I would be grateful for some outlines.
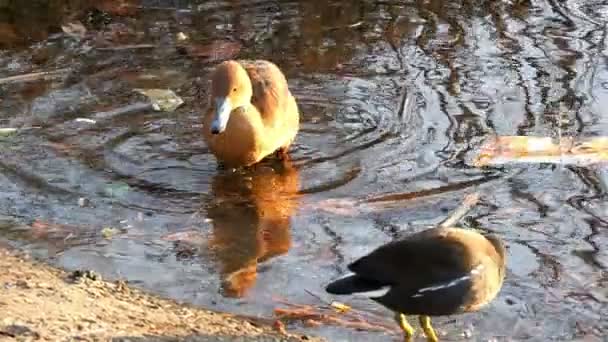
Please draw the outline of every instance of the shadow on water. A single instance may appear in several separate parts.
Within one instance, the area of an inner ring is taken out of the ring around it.
[[[488,170],[475,169],[469,162],[481,142],[490,135],[597,136],[607,135],[608,73],[606,58],[608,7],[604,1],[507,0],[405,1],[254,1],[125,0],[119,1],[0,1],[0,128],[19,127],[19,133],[0,137],[0,226],[4,237],[63,268],[93,268],[107,277],[122,278],[158,293],[195,304],[250,315],[270,316],[280,297],[295,303],[318,303],[306,290],[321,294],[323,285],[343,272],[350,261],[397,236],[440,222],[468,193],[479,190],[483,199],[463,221],[464,225],[498,233],[509,246],[508,278],[498,300],[478,314],[436,320],[438,329],[457,341],[466,329],[475,339],[570,340],[606,336],[608,244],[607,174],[603,165],[584,167],[534,165]],[[285,72],[301,111],[301,130],[291,150],[292,163],[284,165],[269,162],[247,171],[218,170],[201,137],[201,115],[208,103],[208,73],[218,60],[235,55],[241,58],[265,58],[276,62]],[[171,88],[186,102],[174,113],[153,112],[134,88]],[[335,341],[391,338],[382,334],[328,326],[310,328],[295,324],[291,328],[324,335]],[[370,302],[350,297],[348,302],[366,310],[387,313]],[[86,31],[62,30],[62,25],[80,22]],[[180,42],[179,32],[189,38]]]

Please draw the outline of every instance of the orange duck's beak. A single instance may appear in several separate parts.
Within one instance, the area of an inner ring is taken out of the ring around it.
[[[225,130],[231,114],[232,108],[229,97],[219,97],[215,99],[216,104],[215,109],[216,107],[216,114],[214,119],[211,125],[211,134],[221,134]]]

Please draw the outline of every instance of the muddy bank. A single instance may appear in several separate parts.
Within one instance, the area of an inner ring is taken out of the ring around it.
[[[175,302],[157,297],[129,287],[123,282],[112,283],[98,279],[95,273],[69,273],[31,260],[28,256],[11,251],[0,246],[0,341],[27,341],[31,340],[54,341],[240,341],[312,341],[319,340],[306,336],[287,335],[276,333],[271,327],[228,314],[213,312],[180,305]]]

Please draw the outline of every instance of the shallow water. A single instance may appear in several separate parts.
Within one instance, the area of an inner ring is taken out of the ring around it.
[[[608,5],[601,1],[352,1],[347,5],[338,1],[100,1],[0,2],[0,78],[44,71],[58,71],[41,79],[0,81],[0,127],[23,128],[18,134],[0,138],[0,214],[12,218],[18,225],[0,225],[2,236],[57,265],[70,269],[91,268],[110,278],[122,278],[147,289],[186,302],[237,313],[270,317],[281,302],[320,304],[307,290],[323,296],[323,285],[345,271],[347,263],[395,237],[438,223],[460,204],[465,195],[479,190],[482,201],[463,219],[463,225],[497,233],[509,246],[508,276],[500,296],[481,313],[435,319],[436,328],[450,341],[461,340],[465,330],[474,340],[595,341],[608,333],[608,277],[608,207],[606,200],[608,174],[605,166],[518,165],[494,169],[476,169],[470,162],[481,142],[491,134],[583,137],[608,135],[608,102],[607,33]],[[269,161],[252,171],[219,170],[201,138],[201,115],[207,103],[207,78],[213,65],[240,44],[239,58],[269,58],[283,69],[300,106],[302,126],[287,166]],[[399,339],[394,335],[329,326],[309,327],[295,323],[288,328],[328,337],[333,341]],[[172,88],[186,103],[173,113],[151,111],[134,88]],[[359,308],[389,316],[385,310],[364,299],[339,298]],[[87,35],[65,35],[59,25],[79,20],[85,24]],[[175,37],[180,31],[190,38],[182,44]],[[108,226],[115,229],[110,239],[103,237]],[[80,207],[79,198],[87,198],[91,203]]]

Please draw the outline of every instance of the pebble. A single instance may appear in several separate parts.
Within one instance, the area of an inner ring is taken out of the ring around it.
[[[82,197],[78,199],[78,205],[81,207],[85,207],[89,206],[90,202],[90,200],[88,198]]]
[[[15,282],[15,285],[18,287],[26,289],[31,289],[31,288],[30,284],[26,281],[22,280],[19,280]]]

